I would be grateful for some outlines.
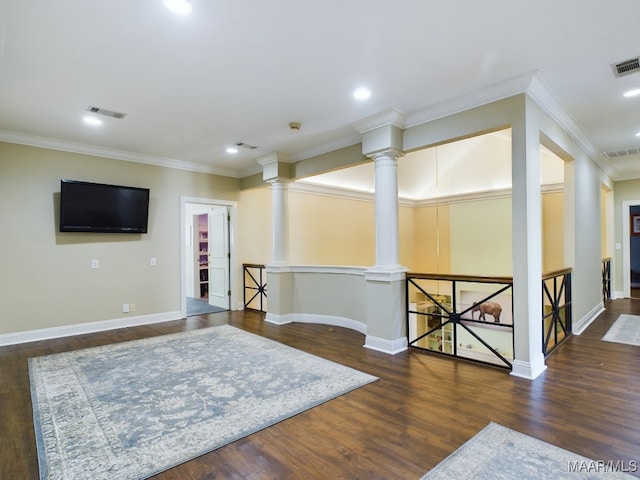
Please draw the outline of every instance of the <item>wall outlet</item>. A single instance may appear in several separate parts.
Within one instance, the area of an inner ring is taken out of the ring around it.
[[[129,313],[130,309],[129,306],[130,308],[129,304],[123,304],[122,308],[122,312],[125,313]]]
[[[156,266],[157,264],[157,259],[155,257],[151,257],[150,260],[150,266]]]
[[[129,310],[130,312],[134,312],[136,309],[136,305],[134,303],[130,303],[132,304],[129,304]]]

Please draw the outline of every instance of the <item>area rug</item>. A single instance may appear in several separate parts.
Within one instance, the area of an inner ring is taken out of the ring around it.
[[[217,313],[227,311],[223,308],[211,305],[206,301],[194,298],[195,297],[187,297],[186,311],[186,315],[189,316],[200,315],[212,313]]]
[[[603,479],[627,479],[636,478],[624,472],[637,471],[637,463],[601,460],[594,461],[492,422],[420,479],[422,480],[548,480]]]
[[[625,314],[621,314],[610,328],[602,339],[604,341],[640,346],[640,316]]]
[[[376,380],[375,377],[227,325],[29,359],[34,422],[41,479],[108,480],[143,479],[217,448]]]

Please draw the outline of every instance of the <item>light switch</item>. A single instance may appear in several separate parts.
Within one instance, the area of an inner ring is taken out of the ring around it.
[[[99,260],[97,259],[92,259],[91,262],[91,268],[94,269],[98,269],[99,267]]]
[[[150,260],[150,266],[155,266],[157,265],[157,261],[155,257],[151,257]]]

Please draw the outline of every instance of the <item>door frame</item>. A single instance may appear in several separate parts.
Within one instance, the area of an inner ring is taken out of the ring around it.
[[[630,261],[630,233],[629,226],[630,210],[632,206],[640,206],[640,200],[622,201],[622,254],[623,260],[622,264],[623,290],[623,294],[624,298],[630,298],[631,296],[630,276],[631,272]]]
[[[187,293],[186,289],[187,283],[187,269],[185,261],[187,242],[187,228],[191,224],[186,214],[186,204],[193,204],[207,206],[211,206],[228,207],[229,215],[229,249],[230,253],[229,270],[229,285],[231,292],[229,300],[229,306],[230,310],[237,310],[238,300],[237,269],[237,260],[235,244],[236,226],[237,202],[225,200],[196,197],[192,197],[180,196],[180,271],[181,317],[186,319],[187,308],[186,303]]]

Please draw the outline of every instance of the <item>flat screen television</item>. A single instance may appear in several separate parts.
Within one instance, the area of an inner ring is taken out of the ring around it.
[[[62,179],[60,194],[60,232],[90,232],[113,233],[147,233],[148,222],[149,188],[121,186]]]

